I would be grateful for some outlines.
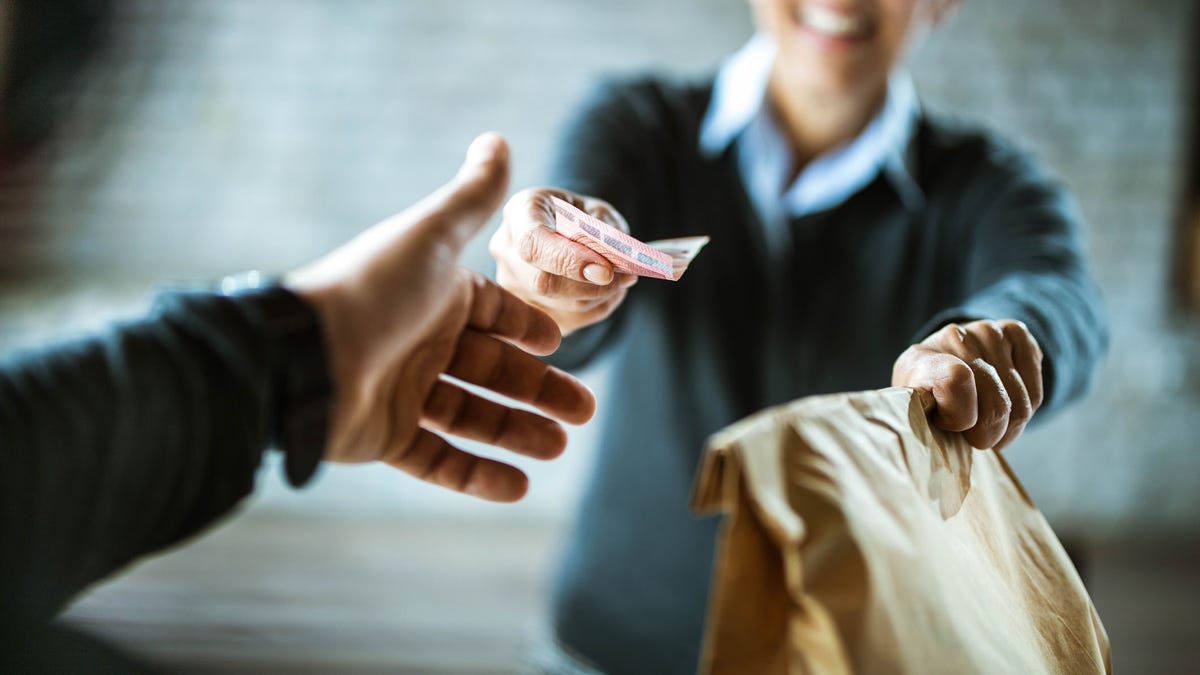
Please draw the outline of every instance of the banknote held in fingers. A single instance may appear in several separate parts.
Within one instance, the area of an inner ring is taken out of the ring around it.
[[[615,272],[675,281],[681,277],[690,263],[709,240],[707,236],[679,238],[649,242],[643,242],[579,209],[557,197],[552,197],[555,214],[555,228],[559,234],[590,248],[610,262]]]

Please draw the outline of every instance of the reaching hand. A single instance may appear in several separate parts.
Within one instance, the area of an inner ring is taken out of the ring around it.
[[[933,393],[937,407],[933,420],[939,427],[951,431],[962,431],[967,441],[977,448],[1004,448],[1018,438],[1043,400],[1042,353],[1036,341],[1022,322],[1008,320],[1004,321],[974,321],[964,325],[950,324],[904,352],[894,365],[892,385],[926,389]]]
[[[473,141],[465,162],[452,181],[411,208],[372,227],[347,244],[287,278],[287,285],[318,308],[329,356],[335,396],[326,460],[341,462],[381,461],[433,483],[493,501],[515,501],[525,494],[528,478],[514,466],[461,451],[433,431],[484,442],[531,457],[549,459],[563,452],[567,437],[559,424],[543,416],[488,400],[443,377],[449,376],[489,389],[569,423],[583,423],[594,413],[594,397],[579,381],[530,355],[552,353],[561,337],[553,319],[477,274],[457,267],[460,251],[497,208],[508,186],[508,148],[500,136],[488,133]]]
[[[587,247],[556,234],[554,230],[555,218],[551,197],[557,197],[627,233],[629,229],[622,216],[609,204],[601,200],[553,189],[530,189],[515,194],[505,206],[501,225],[490,241],[490,250],[497,262],[497,283],[525,301],[547,312],[556,322],[564,335],[608,317],[622,303],[627,291],[638,279],[634,275],[614,273],[612,266],[605,258]]]

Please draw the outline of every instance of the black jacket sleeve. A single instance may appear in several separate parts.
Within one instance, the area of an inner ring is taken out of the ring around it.
[[[254,296],[233,297],[205,294],[170,294],[160,297],[150,318],[50,348],[14,355],[0,364],[0,612],[33,621],[51,618],[78,592],[143,555],[179,542],[217,520],[251,492],[262,453],[277,433],[281,418],[280,344]],[[304,325],[292,332],[316,348],[316,367],[328,386],[316,314],[309,308]]]

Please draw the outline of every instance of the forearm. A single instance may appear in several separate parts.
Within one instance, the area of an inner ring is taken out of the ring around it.
[[[978,319],[1017,320],[1025,324],[1043,354],[1044,400],[1036,418],[1043,418],[1084,395],[1093,380],[1108,343],[1108,325],[1100,293],[1088,269],[1083,241],[1084,221],[1081,212],[1064,184],[1031,158],[1011,148],[996,151],[996,161],[964,199],[963,222],[971,224],[962,246],[962,293],[959,301],[939,315],[946,320]]]
[[[0,491],[0,582],[5,610],[37,618],[50,617],[80,590],[141,556],[180,541],[230,511],[253,487],[255,472],[272,433],[276,403],[271,374],[271,342],[244,301],[209,295],[164,297],[149,320],[115,328],[100,336],[13,358],[0,369]]]

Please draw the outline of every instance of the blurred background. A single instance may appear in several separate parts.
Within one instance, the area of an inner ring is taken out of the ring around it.
[[[514,189],[542,181],[556,131],[570,107],[598,75],[650,70],[704,75],[752,34],[748,10],[740,0],[581,1],[395,0],[58,0],[0,3],[0,27],[11,45],[0,64],[5,144],[0,159],[0,351],[9,352],[139,313],[161,284],[190,283],[245,269],[284,271],[307,261],[429,192],[451,175],[473,135],[492,128],[506,135],[514,150]],[[1089,249],[1111,313],[1114,342],[1096,389],[1082,405],[1031,431],[1006,454],[1061,537],[1076,551],[1113,644],[1117,672],[1194,672],[1200,651],[1200,320],[1200,138],[1196,120],[1198,12],[1189,0],[969,0],[914,56],[912,67],[924,102],[992,123],[1033,148],[1072,184],[1089,220]],[[298,493],[284,486],[274,460],[261,472],[259,496],[209,537],[140,566],[86,596],[67,618],[151,659],[201,672],[513,672],[536,636],[557,548],[592,460],[590,425],[574,431],[568,454],[550,464],[525,463],[533,480],[529,498],[516,506],[494,506],[435,490],[386,468],[328,467],[315,485]],[[489,269],[485,233],[467,254],[470,266]],[[603,364],[586,374],[598,391],[605,388]]]

